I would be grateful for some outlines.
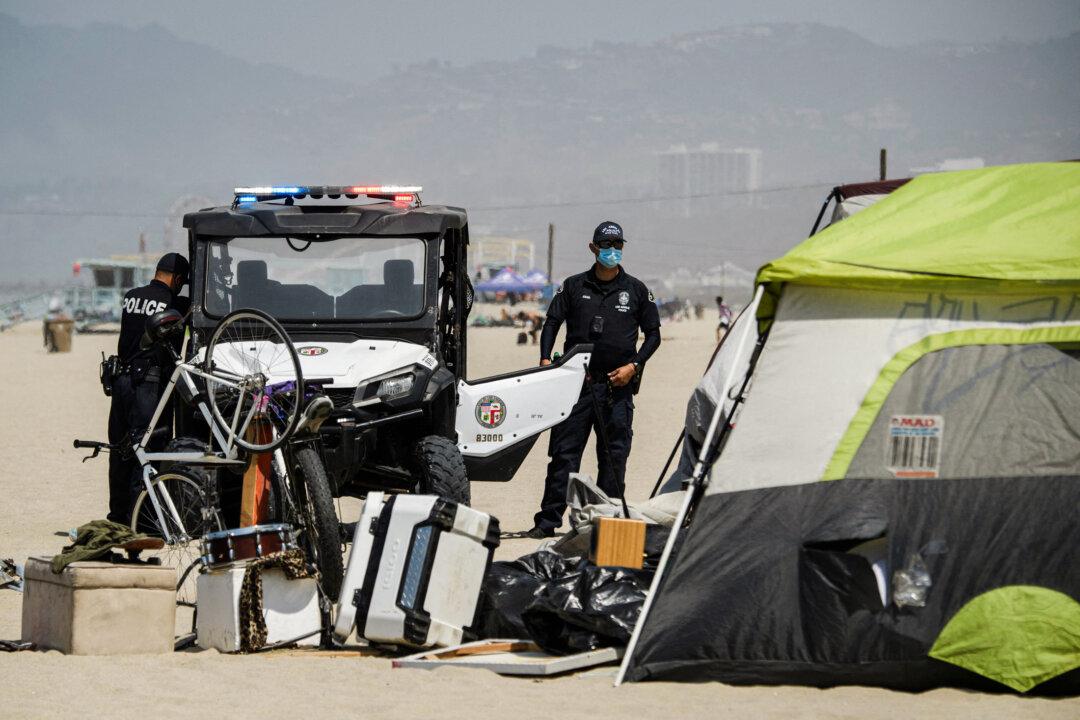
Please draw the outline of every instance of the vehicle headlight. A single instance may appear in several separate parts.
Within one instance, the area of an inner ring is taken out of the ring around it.
[[[387,378],[382,380],[379,385],[376,394],[381,400],[386,400],[406,395],[411,391],[414,381],[414,376],[410,373]]]
[[[424,377],[422,366],[412,365],[396,369],[371,378],[357,387],[353,397],[352,406],[356,408],[360,408],[384,402],[406,397],[412,392],[419,379]]]

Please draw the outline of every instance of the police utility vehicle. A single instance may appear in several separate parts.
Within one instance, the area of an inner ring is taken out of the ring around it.
[[[470,481],[509,481],[541,432],[563,420],[580,394],[591,347],[579,346],[552,365],[475,380],[467,378],[467,320],[474,296],[465,257],[470,235],[465,209],[421,204],[420,186],[268,186],[236,188],[232,204],[185,215],[192,261],[192,353],[197,353],[220,319],[239,308],[254,308],[268,313],[283,325],[299,356],[306,387],[323,393],[333,401],[332,414],[319,428],[319,446],[335,495],[363,496],[370,490],[432,493],[463,504],[470,501]]]

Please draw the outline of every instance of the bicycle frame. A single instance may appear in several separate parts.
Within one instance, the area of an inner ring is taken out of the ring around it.
[[[200,395],[192,377],[200,377],[218,384],[240,389],[243,378],[227,371],[217,370],[213,373],[208,373],[193,363],[178,360],[146,430],[139,442],[133,446],[134,455],[142,468],[143,482],[166,543],[173,544],[175,540],[186,538],[186,529],[166,488],[159,488],[163,500],[158,499],[153,482],[157,472],[150,463],[157,461],[175,461],[203,465],[226,464],[237,460],[238,449],[232,441],[226,439],[206,404],[204,395]],[[147,452],[149,441],[177,386],[178,382],[182,383],[209,426],[213,439],[224,454],[219,457],[195,451],[187,452]],[[244,419],[243,426],[238,426],[241,404],[238,403],[230,431],[233,438],[246,430],[258,406],[254,403]],[[165,511],[170,514],[181,535],[174,539],[165,521]]]

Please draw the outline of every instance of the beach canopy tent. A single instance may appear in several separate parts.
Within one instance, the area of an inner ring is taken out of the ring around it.
[[[528,292],[536,290],[536,286],[529,283],[522,276],[515,272],[509,266],[501,270],[489,279],[479,283],[475,286],[475,290],[481,292]]]
[[[533,269],[526,274],[523,279],[528,284],[534,289],[541,289],[551,283],[550,280],[546,273],[538,269]]]
[[[730,331],[688,411],[688,435],[704,443],[707,409],[719,402],[718,376],[737,378],[723,397],[724,430],[717,435],[708,476],[623,668],[627,679],[715,680],[746,683],[871,684],[914,690],[947,684],[1051,693],[1080,691],[1080,522],[1080,163],[1046,163],[918,176],[868,208],[815,235],[758,272],[756,301]]]

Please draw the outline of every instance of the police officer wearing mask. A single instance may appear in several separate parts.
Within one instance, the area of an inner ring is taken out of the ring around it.
[[[541,336],[541,365],[548,365],[560,326],[565,322],[567,329],[564,352],[579,344],[591,343],[593,347],[588,376],[580,397],[567,418],[551,430],[548,468],[541,508],[534,518],[534,528],[526,533],[531,538],[551,537],[561,524],[565,509],[569,473],[578,471],[582,455],[591,432],[597,430],[598,486],[611,497],[621,497],[624,491],[626,461],[631,448],[634,393],[642,366],[660,345],[659,314],[652,295],[643,283],[627,273],[620,265],[625,241],[621,225],[606,220],[595,229],[589,248],[595,257],[593,267],[583,273],[567,278],[555,295],[549,307]],[[605,451],[597,421],[603,423],[610,450],[610,462]],[[646,335],[641,347],[637,348],[639,329]]]
[[[108,429],[109,443],[118,443],[127,438],[136,438],[144,432],[152,417],[169,377],[172,362],[155,349],[141,350],[140,343],[149,317],[165,309],[174,309],[185,315],[190,307],[190,299],[177,294],[188,280],[189,266],[187,260],[179,253],[168,253],[159,260],[154,278],[148,285],[130,290],[125,296],[123,302],[115,372],[112,379],[112,400]],[[110,495],[108,519],[126,524],[130,522],[132,507],[143,487],[142,470],[134,456],[128,453],[112,452],[109,459],[109,485]],[[159,449],[166,441],[161,438],[151,443],[152,449]]]

